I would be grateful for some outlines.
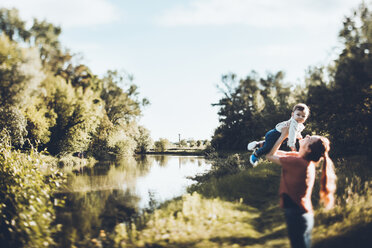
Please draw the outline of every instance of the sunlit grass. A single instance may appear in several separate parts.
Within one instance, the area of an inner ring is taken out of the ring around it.
[[[189,194],[164,204],[151,214],[145,215],[135,224],[121,224],[116,226],[115,233],[111,235],[117,247],[289,247],[283,212],[279,207],[278,191],[280,175],[280,167],[269,163],[262,163],[254,169],[250,168],[243,157],[240,161],[240,169],[231,174],[215,176],[193,186],[189,190]],[[340,160],[335,162],[338,176],[337,205],[331,211],[326,211],[318,205],[318,186],[314,189],[313,198],[315,210],[315,226],[313,232],[313,247],[364,247],[371,242],[372,205],[371,194],[372,190],[371,172],[362,161],[357,159],[356,162]],[[317,179],[316,184],[320,184]]]
[[[143,230],[136,230],[135,224],[127,229],[124,223],[116,227],[116,241],[122,247],[130,246],[137,247],[144,247],[154,245],[166,247],[213,247],[220,246],[224,247],[252,245],[264,239],[267,233],[257,230],[257,220],[260,216],[260,210],[242,203],[243,202],[229,202],[218,199],[207,199],[196,193],[184,195],[180,200],[167,204],[164,208],[157,210],[152,214]],[[283,229],[285,225],[277,226],[275,231]]]
[[[313,234],[315,243],[314,247],[366,247],[365,244],[371,244],[372,240],[372,171],[368,166],[368,160],[363,160],[363,158],[354,158],[346,161],[342,160],[336,162],[337,167],[338,182],[337,184],[338,188],[335,208],[330,211],[326,211],[320,208],[316,212],[316,224]]]

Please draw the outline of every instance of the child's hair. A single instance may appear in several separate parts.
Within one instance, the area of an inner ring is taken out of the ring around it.
[[[292,112],[293,112],[297,110],[307,112],[307,116],[308,115],[310,114],[310,110],[308,106],[306,104],[302,103],[300,103],[296,104],[293,108]]]
[[[327,138],[319,136],[314,136],[319,138],[308,146],[311,151],[306,155],[307,160],[317,162],[323,157],[323,162],[322,166],[320,194],[320,199],[323,203],[326,209],[332,208],[334,204],[334,194],[336,190],[336,180],[337,178],[335,172],[333,163],[329,156],[330,144],[329,140]]]

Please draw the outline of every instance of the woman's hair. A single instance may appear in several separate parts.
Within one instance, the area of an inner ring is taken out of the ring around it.
[[[336,176],[333,163],[329,156],[330,144],[329,140],[327,138],[319,136],[314,136],[318,138],[310,144],[309,143],[310,152],[306,155],[306,159],[310,161],[318,162],[322,158],[324,159],[322,166],[320,194],[320,200],[322,201],[326,209],[332,208],[334,204],[334,194],[336,190]]]

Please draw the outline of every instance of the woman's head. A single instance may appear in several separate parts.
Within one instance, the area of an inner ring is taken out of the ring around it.
[[[330,144],[329,140],[325,137],[319,136],[311,136],[307,135],[304,139],[300,140],[300,150],[302,150],[302,154],[305,159],[309,161],[319,162],[317,161],[321,160],[319,159],[329,152],[330,148]]]
[[[334,195],[336,188],[336,175],[334,169],[333,163],[329,156],[330,144],[329,140],[325,137],[319,136],[307,136],[300,141],[300,153],[304,159],[309,161],[318,162],[322,157],[323,159],[321,180],[320,197],[321,201],[323,202],[326,208],[331,208],[334,204]]]

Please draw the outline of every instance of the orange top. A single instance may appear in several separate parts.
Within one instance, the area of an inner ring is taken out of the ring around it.
[[[279,191],[280,197],[280,206],[283,207],[283,193],[287,194],[300,208],[307,212],[313,212],[313,209],[311,200],[311,196],[316,174],[315,171],[315,164],[306,160],[299,156],[298,152],[289,152],[284,155],[280,155],[280,160],[282,167],[282,171]]]

